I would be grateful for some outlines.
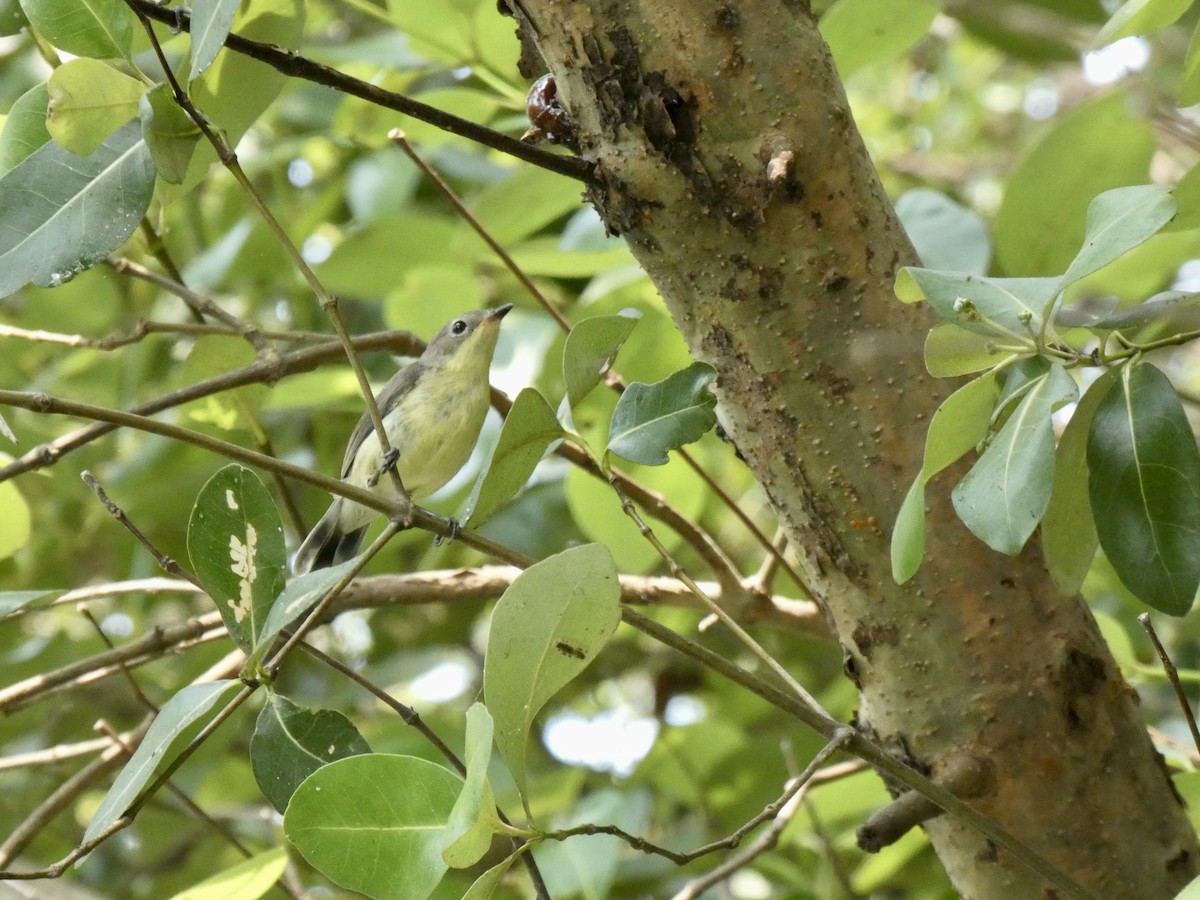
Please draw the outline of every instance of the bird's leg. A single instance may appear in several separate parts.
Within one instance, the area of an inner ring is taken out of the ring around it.
[[[395,468],[400,456],[399,451],[392,446],[382,458],[379,466],[373,474],[367,479],[367,487],[374,488],[378,483],[380,478]]]

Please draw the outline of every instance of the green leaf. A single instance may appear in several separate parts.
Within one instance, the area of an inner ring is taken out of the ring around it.
[[[993,334],[986,335],[971,331],[951,322],[938,322],[929,332],[925,340],[924,355],[927,370],[935,377],[953,377],[970,374],[994,367],[1015,352],[1025,352],[1024,348],[1012,341],[1006,342]],[[1011,349],[999,349],[1000,344]]]
[[[997,398],[997,387],[995,375],[990,373],[966,383],[944,400],[931,418],[927,436],[923,464],[923,470],[926,482],[976,447],[986,436],[991,421],[991,412]]]
[[[629,461],[649,465],[664,465],[668,460],[668,451],[697,440],[715,424],[716,399],[708,388],[716,376],[715,370],[703,362],[693,364],[661,381],[649,385],[638,382],[631,384],[619,399],[610,424],[607,450]]]
[[[317,770],[296,789],[284,817],[284,833],[309,863],[339,885],[381,900],[425,900],[439,883],[448,868],[441,857],[447,822],[464,783],[460,777],[433,763],[409,756],[369,754],[336,761]]]
[[[925,268],[950,270],[982,276],[986,273],[991,254],[990,240],[986,226],[978,214],[936,190],[925,188],[917,188],[905,192],[896,202],[896,211]]]
[[[64,593],[61,589],[44,590],[6,591],[0,592],[0,618],[18,611],[42,608],[48,605]]]
[[[552,444],[565,434],[545,398],[533,388],[525,388],[518,395],[506,417],[488,465],[479,477],[462,519],[465,524],[469,519],[476,527],[519,492]]]
[[[962,273],[914,268],[907,268],[902,271],[912,281],[942,319],[977,333],[1019,340],[1030,340],[1029,334],[1040,329],[1045,309],[1055,296],[1058,278],[986,278]]]
[[[21,6],[34,29],[56,47],[78,56],[101,58],[128,57],[133,33],[133,16],[128,6],[121,0],[21,0]]]
[[[492,719],[485,707],[477,701],[466,712],[465,762],[467,775],[462,790],[449,817],[442,856],[447,865],[453,868],[464,868],[476,864],[490,848],[493,834],[491,823],[496,820],[492,795],[487,776],[487,770],[491,760],[494,728]]]
[[[515,861],[515,857],[511,855],[490,868],[480,875],[463,896],[462,900],[489,900],[494,896],[504,877]]]
[[[317,710],[305,709],[272,690],[257,720],[250,744],[250,760],[255,779],[266,798],[276,810],[283,812],[295,791],[306,778],[321,767],[336,760],[371,752],[371,748],[352,723],[340,712],[325,709]]]
[[[566,550],[533,565],[516,578],[498,602],[493,613],[484,669],[485,703],[495,722],[497,745],[524,799],[526,792],[525,762],[528,740],[534,717],[554,694],[583,671],[611,637],[620,619],[620,587],[613,557],[604,545],[588,544]]]
[[[49,99],[46,126],[56,143],[78,155],[85,156],[97,150],[108,136],[137,115],[139,100],[146,89],[143,83],[98,60],[82,57],[66,62],[51,74],[48,84]]]
[[[256,644],[242,670],[252,675],[266,653],[270,651],[277,636],[285,629],[316,605],[326,593],[354,567],[356,561],[352,559],[338,565],[309,572],[292,579],[273,602],[263,627],[254,637]]]
[[[1150,364],[1126,366],[1119,381],[1101,400],[1094,417],[1088,444],[1089,494],[1100,543],[1122,582],[1147,605],[1173,615],[1184,615],[1192,606],[1200,580],[1200,452],[1178,397],[1166,375]]]
[[[31,282],[43,286],[57,286],[118,248],[135,229],[149,205],[154,183],[154,170],[147,147],[140,137],[140,125],[131,122],[110,136],[96,152],[82,159],[53,143],[43,145],[0,179],[0,209],[4,209],[5,227],[0,233],[0,298]]]
[[[1115,379],[1115,373],[1108,371],[1093,383],[1075,408],[1057,447],[1052,495],[1049,506],[1042,520],[1041,538],[1044,557],[1048,571],[1057,588],[1066,595],[1074,595],[1079,591],[1095,556],[1098,538],[1089,501],[1087,454],[1088,437],[1096,409]]]
[[[611,366],[619,350],[636,325],[641,316],[636,310],[629,310],[617,315],[591,317],[583,320],[572,328],[565,341],[563,352],[563,372],[567,395],[571,407],[576,406],[600,382]]]
[[[1176,21],[1185,13],[1192,4],[1192,0],[1127,0],[1113,15],[1097,35],[1093,43],[1097,47],[1101,47],[1127,36],[1147,34],[1162,29]]]
[[[29,507],[19,489],[12,480],[0,482],[0,510],[4,511],[0,518],[0,560],[10,557],[28,543],[32,532],[32,520]],[[0,454],[0,462],[11,461],[6,455]]]
[[[190,31],[192,44],[192,58],[188,81],[195,79],[207,69],[223,46],[237,12],[240,0],[193,0]]]
[[[487,188],[472,205],[472,212],[486,227],[495,240],[503,246],[514,246],[569,213],[579,209],[582,202],[580,186],[571,180],[531,167],[515,167],[512,174]],[[467,232],[474,236],[474,230],[465,224],[460,226],[461,240],[467,239]]]
[[[893,578],[897,584],[903,584],[913,577],[919,569],[923,558],[925,547],[924,519],[925,515],[925,495],[924,488],[926,481],[923,473],[918,473],[901,506],[893,529],[890,547],[890,554]]]
[[[862,67],[895,59],[924,38],[938,11],[938,5],[927,0],[837,0],[820,18],[820,32],[830,48],[839,73],[843,80]]]
[[[229,143],[235,146],[250,126],[277,96],[286,80],[286,76],[263,63],[241,54],[221,53],[204,73],[190,83],[189,92],[199,109],[223,130]],[[233,29],[242,37],[287,48],[296,47],[303,33],[304,6],[301,0],[243,0]]]
[[[1020,551],[1044,514],[1049,503],[1053,484],[1055,443],[1050,416],[1054,408],[1074,398],[1077,393],[1075,382],[1061,367],[1046,364],[1049,370],[1031,382],[1011,416],[974,466],[952,491],[952,501],[960,518],[974,534],[998,552],[1014,555]]]
[[[225,431],[239,428],[254,429],[257,425],[257,416],[270,391],[265,385],[251,384],[192,401],[183,407],[189,417],[195,421],[213,425]],[[243,338],[224,335],[204,335],[196,340],[183,364],[182,382],[193,383],[227,373],[251,364],[255,359],[254,349]]]
[[[48,84],[40,83],[23,94],[12,104],[0,134],[0,175],[6,173],[44,144],[51,140],[45,121],[49,102]]]
[[[1155,144],[1152,128],[1144,118],[1130,114],[1128,95],[1118,90],[1082,105],[1063,117],[1022,161],[1010,177],[994,223],[994,237],[998,261],[1007,275],[1048,275],[1065,271],[1084,239],[1086,209],[1098,191],[1146,181]],[[1104,141],[1095,140],[1095,135],[1105,135]]]
[[[891,558],[893,579],[900,584],[906,582],[918,571],[924,552],[925,484],[976,446],[987,434],[997,393],[995,375],[990,373],[967,383],[944,400],[931,419],[927,435],[922,469],[907,493],[897,517],[891,540]]]
[[[255,472],[239,465],[228,465],[215,474],[200,490],[188,524],[187,547],[194,571],[216,604],[233,640],[248,654],[253,651],[274,602],[284,586],[286,556],[281,520],[270,495]]]
[[[140,792],[161,769],[174,758],[207,719],[210,711],[231,699],[242,686],[237,680],[223,680],[209,683],[189,685],[178,692],[161,708],[142,741],[118,776],[87,827],[83,839],[83,844],[100,835],[121,817]]]
[[[252,856],[194,886],[174,895],[170,900],[256,900],[268,892],[286,870],[288,861],[286,850],[280,846]]]
[[[139,106],[143,132],[143,138],[148,146],[159,175],[164,181],[173,184],[181,184],[185,178],[201,133],[198,127],[175,101],[167,85],[161,83],[142,95]]]
[[[1142,185],[1112,189],[1098,195],[1088,207],[1086,236],[1082,247],[1062,278],[1060,290],[1105,266],[1134,247],[1146,241],[1172,219],[1176,211],[1176,204],[1167,187],[1159,185]]]

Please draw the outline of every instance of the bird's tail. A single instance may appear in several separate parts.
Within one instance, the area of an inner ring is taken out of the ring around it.
[[[366,528],[362,527],[350,532],[344,532],[341,525],[342,499],[337,498],[303,541],[293,561],[293,573],[297,575],[339,564],[354,557],[359,551]]]

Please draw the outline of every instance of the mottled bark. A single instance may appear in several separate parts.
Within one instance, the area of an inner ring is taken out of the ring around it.
[[[659,289],[695,355],[716,368],[723,421],[779,514],[846,653],[848,670],[861,690],[860,727],[935,779],[964,769],[986,774],[976,806],[1103,897],[1169,897],[1198,869],[1197,840],[1140,719],[1134,693],[1123,683],[1084,603],[1056,595],[1033,549],[1015,560],[991,552],[956,523],[946,497],[931,491],[927,561],[916,580],[899,587],[890,578],[888,533],[906,489],[919,468],[926,423],[951,386],[930,379],[922,364],[922,343],[930,322],[925,309],[901,305],[891,293],[895,272],[915,259],[857,133],[840,82],[805,2],[722,3],[711,0],[509,0],[528,40],[557,78],[559,95],[575,121],[582,154],[599,168],[591,199],[612,230],[623,235]],[[943,814],[925,826],[958,891],[973,898],[1040,897],[1041,882],[963,824]]]

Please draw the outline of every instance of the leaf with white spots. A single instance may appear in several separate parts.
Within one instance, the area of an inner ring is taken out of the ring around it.
[[[187,543],[193,570],[218,607],[223,620],[235,642],[248,653],[252,652],[275,599],[284,587],[286,554],[281,520],[270,495],[261,481],[250,469],[237,465],[229,465],[220,471],[201,489],[189,521]]]

